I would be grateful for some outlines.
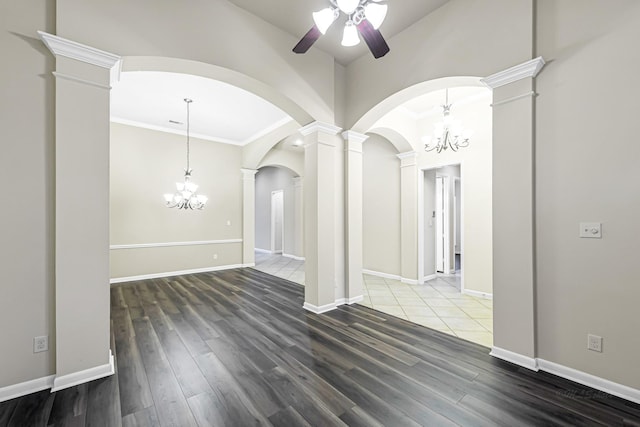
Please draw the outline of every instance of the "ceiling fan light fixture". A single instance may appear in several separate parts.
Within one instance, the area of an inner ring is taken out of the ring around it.
[[[339,14],[338,9],[326,8],[312,14],[314,22],[318,29],[324,35],[328,29],[336,19]]]
[[[336,3],[341,11],[348,15],[352,14],[358,7],[360,3],[360,0],[337,0]]]
[[[360,41],[357,28],[353,22],[350,19],[345,25],[342,42],[341,41],[342,46],[349,47],[359,45]]]
[[[370,3],[365,6],[365,16],[367,20],[371,23],[374,29],[379,29],[383,22],[386,16],[388,8],[389,7],[385,4]]]

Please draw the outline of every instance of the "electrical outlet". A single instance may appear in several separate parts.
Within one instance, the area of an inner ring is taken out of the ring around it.
[[[39,336],[34,338],[34,340],[33,347],[34,345],[33,352],[36,353],[41,352],[48,351],[49,347],[48,346],[48,336]]]
[[[231,220],[227,220],[226,223],[227,226],[231,226]]]
[[[214,260],[217,260],[218,258],[218,254],[214,254],[213,257]]]
[[[598,352],[602,352],[602,348],[603,338],[599,336],[588,334],[588,342],[587,349],[593,351]]]

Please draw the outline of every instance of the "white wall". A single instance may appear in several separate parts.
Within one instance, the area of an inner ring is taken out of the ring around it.
[[[271,197],[272,191],[280,190],[284,190],[284,245],[283,252],[286,254],[295,254],[295,196],[293,179],[295,175],[287,169],[276,167],[264,167],[258,170],[255,180],[255,236],[256,248],[271,251]]]
[[[400,275],[400,161],[397,157],[397,152],[388,140],[376,135],[371,135],[363,144],[363,263],[364,269],[396,275]]]
[[[241,147],[191,138],[190,165],[193,170],[192,181],[199,185],[198,193],[208,196],[209,200],[203,210],[184,210],[170,209],[164,206],[163,194],[175,192],[175,182],[182,182],[186,163],[186,137],[178,135],[114,123],[111,123],[111,196],[110,229],[111,245],[152,244],[160,243],[210,241],[242,238],[242,200]],[[115,278],[238,264],[242,263],[241,242],[220,244],[168,247],[111,250],[111,277]]]
[[[423,209],[424,219],[424,248],[423,252],[424,272],[424,278],[436,274],[436,247],[435,243],[436,233],[436,220],[434,216],[436,209],[435,198],[436,200],[436,168],[429,170],[425,170],[423,179],[424,181],[423,197],[424,205]]]

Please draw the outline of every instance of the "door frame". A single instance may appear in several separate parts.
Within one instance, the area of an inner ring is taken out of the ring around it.
[[[270,223],[271,235],[271,252],[274,254],[284,254],[284,225],[285,221],[284,204],[284,190],[282,189],[271,191],[271,219]],[[276,240],[279,236],[276,236],[276,225],[275,227],[276,219],[275,211],[276,206],[274,202],[274,196],[281,193],[281,237],[280,235],[281,242],[280,251],[276,250]]]

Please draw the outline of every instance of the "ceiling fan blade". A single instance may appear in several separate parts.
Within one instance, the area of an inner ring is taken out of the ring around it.
[[[360,34],[361,34],[373,55],[376,59],[382,57],[391,50],[379,30],[374,29],[370,22],[364,19],[356,26]]]
[[[306,53],[308,50],[317,40],[322,34],[315,24],[303,37],[293,49],[293,52],[300,54]]]

